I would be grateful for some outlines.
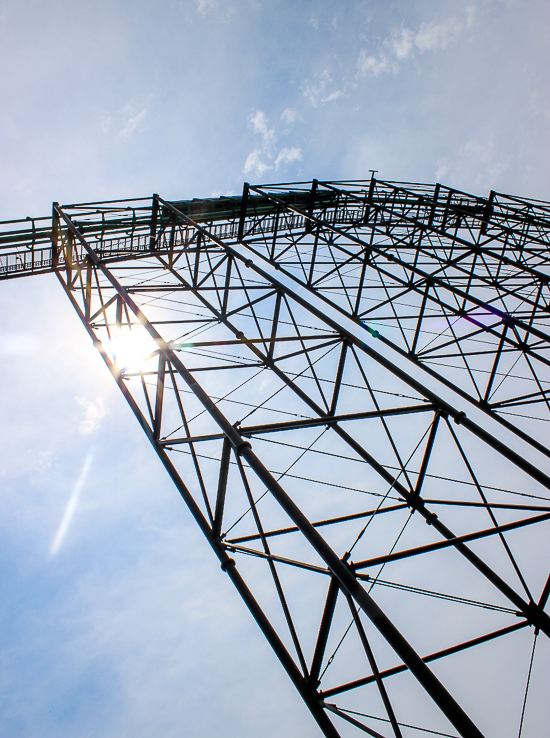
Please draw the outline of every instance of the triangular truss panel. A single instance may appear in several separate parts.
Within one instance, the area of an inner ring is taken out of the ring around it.
[[[156,195],[148,200],[54,207],[51,219],[4,224],[0,237],[0,277],[54,271],[187,506],[326,736],[495,735],[510,723],[522,730],[537,639],[550,637],[549,598],[550,453],[547,428],[550,412],[548,253],[550,206],[494,193],[483,199],[443,187],[370,180],[365,182],[318,182],[245,188],[242,197],[170,202]],[[497,702],[500,689],[512,698]]]

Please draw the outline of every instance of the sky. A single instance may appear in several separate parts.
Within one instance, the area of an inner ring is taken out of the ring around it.
[[[549,6],[542,0],[403,0],[393,1],[185,0],[181,2],[22,0],[0,3],[0,220],[49,214],[52,204],[147,196],[156,191],[168,200],[240,193],[243,183],[367,178],[373,168],[381,179],[441,183],[483,196],[491,189],[550,201]],[[190,736],[317,736],[318,730],[191,520],[53,276],[6,281],[0,285],[0,480],[0,733],[11,738]]]

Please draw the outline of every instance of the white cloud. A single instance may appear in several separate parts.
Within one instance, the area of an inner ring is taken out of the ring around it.
[[[79,433],[82,435],[89,435],[99,428],[101,421],[108,412],[101,397],[97,397],[95,401],[88,401],[80,397],[75,397],[76,401],[84,408],[85,416],[79,427]]]
[[[217,0],[198,0],[197,5],[197,10],[201,15],[205,16],[206,14],[217,6]]]
[[[437,182],[441,182],[446,178],[449,173],[451,166],[448,157],[442,157],[437,164],[436,173],[435,177]]]
[[[464,146],[460,148],[459,155],[464,167],[468,166],[474,171],[478,171],[475,180],[479,187],[485,189],[491,187],[494,182],[502,178],[504,173],[512,167],[512,162],[511,157],[498,150],[494,139],[492,135],[483,140],[473,139],[468,140]]]
[[[261,178],[264,172],[272,168],[261,159],[262,154],[261,150],[255,149],[247,157],[243,170],[244,174],[251,174],[255,179]]]
[[[413,31],[408,28],[402,28],[399,33],[394,33],[391,40],[391,47],[394,54],[399,60],[407,58],[413,52],[413,45],[415,40]]]
[[[361,79],[368,76],[373,76],[377,77],[384,73],[391,72],[395,73],[399,68],[397,64],[388,60],[385,54],[381,54],[378,58],[367,53],[366,49],[361,49],[358,60],[357,67],[357,77]]]
[[[288,164],[301,159],[301,149],[297,147],[292,147],[290,148],[283,148],[279,153],[275,161],[275,169],[278,169],[280,165]]]
[[[297,121],[302,119],[295,109],[291,108],[286,108],[281,115],[281,120],[286,123],[291,124]]]
[[[514,160],[513,155],[504,153],[492,134],[484,137],[471,138],[455,151],[439,159],[436,170],[436,179],[441,182],[451,177],[451,183],[467,180],[472,182],[473,188],[482,193],[492,188],[495,182],[503,179],[506,173],[514,169]]]
[[[417,48],[422,52],[448,48],[456,38],[464,30],[464,25],[455,18],[450,18],[441,23],[429,22],[431,23],[422,23],[418,32],[414,37],[414,42]]]
[[[223,22],[227,22],[231,16],[237,12],[235,8],[219,0],[197,0],[197,12],[204,17],[215,10],[216,19]]]
[[[111,134],[121,139],[126,140],[130,138],[136,130],[145,130],[144,122],[149,112],[151,100],[154,96],[150,94],[136,104],[132,102],[128,102],[121,108],[112,112],[104,109],[98,116],[100,129],[104,136]]]
[[[319,28],[319,22],[316,14],[312,13],[309,19],[309,22],[312,27],[317,31]]]
[[[100,127],[104,136],[108,133],[111,127],[112,120],[112,116],[107,112],[105,112],[100,115]]]
[[[268,119],[263,110],[257,110],[250,118],[250,124],[252,125],[254,133],[260,135],[263,140],[264,146],[269,147],[274,141],[275,136],[274,131],[268,127]]]
[[[315,107],[320,103],[327,103],[344,96],[343,90],[336,90],[330,93],[327,88],[332,82],[330,75],[328,70],[324,70],[322,74],[320,75],[318,84],[304,84],[302,88],[304,96],[308,99],[312,106]]]
[[[357,78],[376,77],[386,73],[396,74],[400,70],[399,62],[414,58],[415,52],[424,53],[430,51],[445,50],[452,46],[463,31],[474,23],[474,8],[468,6],[464,11],[464,21],[451,17],[439,23],[434,21],[422,23],[416,31],[407,27],[393,30],[389,37],[382,42],[381,51],[376,55],[371,54],[364,48],[360,50],[357,65]]]
[[[32,467],[35,471],[40,472],[46,471],[47,469],[51,468],[52,464],[52,452],[48,451],[40,451],[34,455],[34,458],[32,462]]]
[[[134,131],[147,115],[148,110],[147,106],[143,107],[140,111],[136,113],[127,105],[126,111],[127,115],[127,119],[125,124],[119,135],[120,137],[125,139],[130,137]]]
[[[256,110],[249,118],[249,124],[252,128],[254,133],[262,137],[262,146],[251,151],[244,164],[243,173],[250,176],[259,181],[267,170],[277,169],[281,166],[301,159],[301,150],[297,147],[283,147],[276,156],[274,146],[276,138],[274,128],[270,128],[267,117],[263,110]],[[297,112],[291,108],[286,108],[281,115],[281,120],[291,123],[300,118]]]
[[[324,103],[331,102],[339,98],[344,96],[344,94],[343,90],[336,90],[320,100],[321,103]]]

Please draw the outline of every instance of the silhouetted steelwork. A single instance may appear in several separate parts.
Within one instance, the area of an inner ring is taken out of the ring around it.
[[[318,182],[244,187],[242,197],[172,202],[154,198],[53,207],[52,218],[3,223],[0,235],[0,278],[54,271],[183,499],[325,735],[410,735],[420,729],[446,736],[452,727],[462,736],[497,735],[503,719],[524,719],[528,662],[539,632],[550,637],[549,598],[550,445],[549,262],[550,204],[494,193],[483,199],[441,186],[386,182],[372,178],[364,182]],[[518,704],[489,705],[505,684],[511,685]]]

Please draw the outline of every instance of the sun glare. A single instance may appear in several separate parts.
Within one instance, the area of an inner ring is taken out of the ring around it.
[[[143,326],[138,325],[130,328],[123,327],[116,336],[113,336],[109,342],[109,354],[114,362],[120,370],[133,371],[139,371],[143,364],[157,349],[157,345]]]
[[[80,474],[68,502],[60,525],[51,544],[50,553],[52,557],[56,555],[63,540],[75,511],[79,497],[85,482],[93,460],[93,454],[91,451],[87,456]]]

